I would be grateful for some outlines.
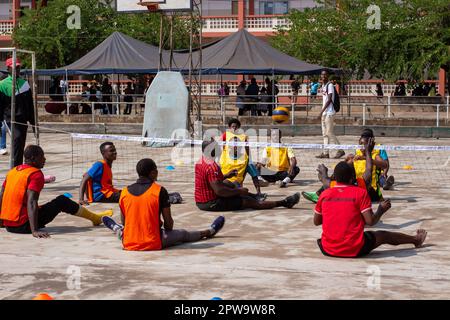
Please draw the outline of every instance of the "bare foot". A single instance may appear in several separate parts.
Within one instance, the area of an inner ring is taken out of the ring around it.
[[[427,231],[423,229],[419,229],[418,231],[417,229],[417,233],[415,237],[416,239],[415,247],[418,248],[422,246],[423,242],[424,242],[427,235]]]

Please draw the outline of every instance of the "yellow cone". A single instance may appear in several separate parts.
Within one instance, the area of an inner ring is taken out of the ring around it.
[[[402,167],[404,168],[402,169],[407,170],[411,170],[414,168],[410,165],[406,165]]]

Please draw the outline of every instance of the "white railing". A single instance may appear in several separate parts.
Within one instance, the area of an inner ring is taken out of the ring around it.
[[[245,28],[250,31],[259,32],[275,32],[279,27],[288,28],[290,27],[290,23],[288,18],[284,16],[248,16],[245,20]]]
[[[361,82],[363,83],[354,83],[350,84],[350,94],[356,96],[375,96],[376,94],[376,84],[374,83],[365,83]],[[395,84],[382,84],[382,89],[385,97],[386,96],[391,96],[393,92],[394,92],[397,85]],[[437,82],[436,84],[436,93],[437,93],[439,89],[439,85]],[[411,95],[411,90],[408,90],[406,94]]]
[[[370,83],[353,83],[349,85],[350,96],[356,96],[367,97],[376,96],[376,84]],[[220,82],[205,82],[202,85],[202,95],[207,96],[216,96],[220,87]],[[290,82],[281,82],[277,84],[279,91],[279,96],[292,96],[292,90]],[[69,94],[77,94],[82,92],[82,83],[78,81],[76,82],[69,82]],[[385,97],[391,96],[395,89],[396,85],[394,84],[382,84],[383,92]],[[230,89],[230,95],[235,97],[238,84],[239,83],[230,81],[223,81],[227,82]],[[298,94],[300,96],[306,96],[309,94],[308,85],[305,83],[300,86]],[[123,93],[128,84],[122,82],[120,85],[120,92]],[[436,90],[437,92],[440,86],[436,83]],[[114,91],[116,91],[117,85],[113,84]],[[259,82],[258,85],[262,88],[263,83]],[[407,95],[411,95],[409,91]],[[89,83],[89,80],[84,82]]]
[[[14,26],[13,21],[9,20],[0,20],[0,35],[11,35],[13,31]]]
[[[238,29],[238,18],[234,16],[225,16],[221,17],[217,16],[218,17],[204,17],[203,20],[203,33],[212,32],[236,32]]]
[[[280,27],[289,27],[289,19],[285,16],[272,16],[263,15],[259,16],[248,16],[245,18],[244,25],[247,30],[251,32],[274,32]],[[203,17],[203,33],[217,33],[236,32],[238,29],[238,25],[239,21],[237,16],[212,16],[210,17]]]

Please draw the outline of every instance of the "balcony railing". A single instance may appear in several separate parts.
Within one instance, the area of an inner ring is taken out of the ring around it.
[[[13,31],[14,25],[12,20],[0,20],[0,36],[9,35],[11,35]]]
[[[352,81],[346,86],[351,96],[366,97],[376,97],[376,84],[380,82],[370,80],[360,80],[356,81]],[[202,80],[202,95],[209,96],[217,96],[220,85],[220,81],[214,80]],[[279,96],[283,96],[288,97],[292,95],[291,81],[287,80],[280,80],[277,85],[279,90]],[[82,91],[82,84],[90,81],[84,80],[69,80],[69,94],[80,94]],[[383,82],[382,87],[385,96],[391,96],[395,89],[396,84]],[[230,95],[235,97],[237,87],[239,83],[237,80],[226,80],[227,83],[230,89]],[[48,93],[51,82],[49,81],[43,81],[39,83],[39,93],[44,94]],[[305,82],[300,85],[298,96],[307,96],[309,93],[308,84]],[[128,81],[120,81],[120,92],[123,94],[127,86]],[[428,81],[428,83],[435,83],[437,92],[439,88],[439,85],[437,81]],[[264,84],[262,81],[258,81],[258,84],[261,88]],[[112,84],[116,88],[117,84]],[[410,90],[407,95],[411,95]]]
[[[251,16],[247,16],[245,19],[244,25],[247,30],[251,32],[275,32],[279,26],[289,28],[289,21],[286,16],[264,15],[255,15]],[[238,16],[211,16],[209,17],[203,17],[203,33],[230,33],[238,31]]]
[[[258,15],[246,16],[244,24],[246,29],[251,32],[275,32],[278,27],[289,27],[289,22],[286,16]],[[203,33],[230,33],[238,31],[238,16],[212,16],[203,18]],[[14,27],[13,21],[9,20],[0,20],[0,35],[11,35]]]
[[[285,16],[275,16],[271,15],[267,16],[257,15],[252,16],[247,16],[245,20],[245,28],[250,31],[257,32],[274,32],[280,27],[289,28],[290,24],[289,19]]]
[[[203,33],[215,33],[230,32],[234,32],[238,30],[238,16],[211,16],[209,17],[203,17]]]

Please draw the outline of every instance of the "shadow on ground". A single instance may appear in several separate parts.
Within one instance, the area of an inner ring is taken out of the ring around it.
[[[427,244],[419,248],[412,248],[414,247],[409,248],[397,249],[378,251],[376,249],[371,253],[363,258],[365,259],[378,259],[390,257],[403,258],[407,257],[416,256],[417,254],[430,251],[427,247],[432,247],[435,245],[431,244]]]
[[[206,243],[187,243],[171,247],[170,247],[164,250],[181,250],[190,249],[188,250],[197,249],[206,249],[224,245],[224,243],[213,242],[210,242]]]
[[[408,227],[412,225],[420,223],[426,221],[434,220],[434,218],[421,218],[423,219],[419,219],[410,221],[400,224],[396,225],[394,224],[386,224],[381,221],[374,226],[373,225],[374,228],[387,229],[400,229]]]
[[[50,226],[43,229],[50,234],[55,234],[53,235],[60,234],[67,234],[85,232],[90,232],[94,230],[94,229],[98,229],[100,227],[87,227],[67,226]]]

